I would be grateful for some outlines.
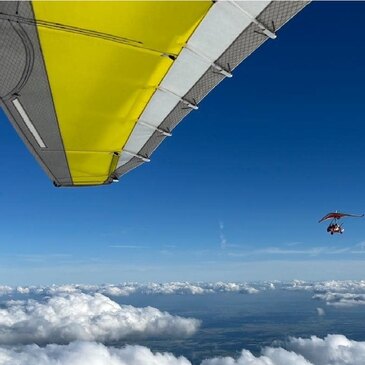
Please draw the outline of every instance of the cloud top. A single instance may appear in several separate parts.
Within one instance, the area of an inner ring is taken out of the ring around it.
[[[318,294],[314,295],[313,298],[314,299],[325,301],[327,305],[338,307],[349,307],[361,305],[365,305],[365,294],[343,293],[338,293],[326,292],[328,293]]]
[[[108,284],[98,285],[80,285],[76,284],[41,286],[22,286],[16,287],[0,286],[0,295],[22,294],[45,295],[54,295],[60,293],[86,293],[88,294],[99,293],[110,296],[127,296],[132,294],[153,295],[197,295],[232,292],[244,294],[253,294],[258,292],[259,290],[253,286],[246,283],[219,282],[211,283],[197,282],[199,283],[183,282],[169,282],[167,283],[150,283],[146,284],[134,283]]]
[[[238,358],[235,359],[231,357],[217,358],[204,360],[200,365],[360,365],[364,364],[365,358],[365,342],[359,342],[350,340],[342,335],[329,335],[323,339],[313,336],[309,338],[290,338],[284,347],[267,347],[262,350],[262,354],[256,357],[249,351],[243,350]]]
[[[42,347],[35,345],[28,345],[20,347],[0,347],[0,365],[118,365],[192,365],[190,361],[183,357],[177,357],[169,353],[154,353],[148,348],[141,346],[126,346],[122,348],[115,348],[92,342],[83,342],[78,341],[65,345],[49,345]],[[220,357],[203,360],[200,365],[363,365],[365,360],[365,343],[351,340],[342,335],[329,335],[322,339],[315,336],[308,338],[292,338],[282,347],[267,347],[263,349],[260,355],[256,356],[247,350],[242,350],[238,357]]]
[[[314,283],[300,281],[294,281],[284,286],[285,289],[292,290],[302,290],[314,292],[313,299],[325,301],[327,305],[339,307],[348,307],[360,305],[365,305],[365,280],[355,281],[351,280],[345,281],[333,281],[312,282]]]
[[[36,286],[22,286],[16,287],[4,286],[0,286],[0,296],[11,297],[15,295],[19,296],[41,296],[48,295],[53,296],[61,294],[86,294],[93,295],[97,293],[111,297],[120,297],[132,295],[203,295],[225,293],[254,294],[266,290],[283,290],[306,291],[313,293],[313,299],[324,301],[327,305],[336,306],[353,306],[365,304],[365,280],[356,281],[352,280],[344,281],[330,281],[310,282],[295,280],[289,282],[271,281],[251,283],[245,282],[175,282],[142,284],[138,283],[130,283],[91,285],[68,284],[64,285]]]
[[[92,342],[75,342],[68,345],[48,345],[45,347],[40,347],[36,345],[31,345],[25,346],[20,349],[10,348],[0,348],[0,365],[102,365],[191,365],[190,361],[182,357],[178,358],[171,354],[166,353],[162,354],[158,353],[154,354],[150,349],[140,346],[127,346],[121,349],[112,348]]]
[[[107,343],[124,339],[154,337],[185,337],[194,334],[197,330],[200,324],[198,320],[190,318],[184,318],[167,313],[151,307],[137,308],[127,305],[120,305],[109,298],[99,293],[92,294],[76,293],[63,293],[38,301],[33,299],[12,301],[5,302],[5,308],[0,309],[0,344],[28,344],[32,343],[43,344],[50,343],[65,344],[76,340],[95,341]]]

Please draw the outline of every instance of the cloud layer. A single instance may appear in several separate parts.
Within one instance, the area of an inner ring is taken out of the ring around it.
[[[98,365],[191,365],[190,361],[184,358],[178,358],[170,354],[166,354],[153,353],[148,348],[140,346],[127,346],[121,349],[112,348],[92,342],[75,342],[68,345],[48,345],[42,348],[36,345],[30,345],[19,348],[0,348],[0,365]]]
[[[109,284],[97,285],[80,285],[76,284],[62,285],[38,286],[22,286],[16,287],[0,286],[0,296],[34,296],[74,294],[80,294],[82,293],[92,295],[96,293],[111,297],[120,297],[132,295],[203,295],[224,293],[254,294],[261,291],[270,290],[285,290],[306,291],[314,293],[313,299],[324,301],[327,305],[336,306],[352,306],[365,304],[365,280],[357,281],[332,281],[310,282],[295,280],[288,282],[271,281],[255,283],[237,282],[221,282],[209,283],[199,282],[195,283],[187,282],[150,283],[146,284],[134,283]]]
[[[365,362],[365,342],[352,341],[341,335],[329,335],[323,339],[313,336],[307,339],[299,338],[290,338],[284,347],[267,347],[262,350],[262,354],[256,357],[249,351],[243,350],[237,359],[230,357],[209,359],[202,362],[201,365],[363,365]]]
[[[339,307],[348,307],[360,305],[365,305],[365,294],[342,293],[338,293],[326,292],[328,293],[321,294],[317,294],[313,296],[313,299],[321,300],[325,301],[327,305],[329,305]]]
[[[185,294],[195,295],[219,293],[232,292],[244,294],[253,294],[258,292],[258,289],[246,283],[229,283],[221,282],[209,283],[171,282],[166,283],[150,283],[146,284],[132,283],[93,285],[79,285],[75,284],[65,285],[37,286],[32,286],[26,287],[22,286],[16,287],[0,286],[0,295],[21,294],[27,294],[54,295],[60,293],[99,293],[110,296],[127,296],[133,294],[156,295],[168,295],[172,294],[179,295],[187,295]]]
[[[92,342],[81,342],[77,341],[66,345],[49,345],[42,347],[35,345],[30,345],[14,348],[0,347],[0,365],[125,365],[192,365],[190,361],[183,357],[177,357],[168,353],[154,353],[148,348],[141,346],[126,346],[119,349]],[[352,341],[341,335],[329,335],[323,339],[313,336],[307,339],[299,338],[290,338],[284,347],[268,347],[263,349],[261,354],[256,356],[247,350],[243,350],[237,358],[226,357],[206,359],[199,365],[363,365],[365,361],[365,342]]]
[[[334,292],[351,293],[365,293],[365,280],[361,280],[357,281],[353,280],[339,281],[336,280],[326,281],[310,282],[295,280],[288,283],[282,283],[283,287],[290,290],[303,290],[312,291],[316,293]]]
[[[341,307],[348,307],[360,305],[365,305],[365,280],[355,281],[347,280],[349,281],[329,281],[308,283],[303,281],[294,281],[285,285],[284,288],[290,290],[302,290],[314,292],[313,299],[325,301],[327,305]]]
[[[124,339],[154,337],[185,337],[194,334],[200,324],[198,320],[190,318],[184,318],[167,313],[151,307],[137,308],[127,305],[120,305],[103,295],[98,293],[93,294],[75,293],[67,294],[63,293],[39,301],[32,299],[16,301],[12,300],[5,303],[5,308],[0,309],[0,344],[27,344],[34,343],[41,344],[52,343],[63,344],[77,340],[96,341],[106,343]]]

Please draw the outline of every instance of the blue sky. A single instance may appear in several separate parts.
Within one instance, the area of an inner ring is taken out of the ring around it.
[[[151,162],[125,176],[118,184],[101,188],[55,189],[2,114],[0,118],[0,139],[1,186],[0,275],[3,284],[33,284],[71,282],[97,283],[130,280],[142,281],[195,280],[331,279],[360,279],[365,265],[364,230],[365,220],[347,220],[343,236],[329,237],[317,220],[328,211],[337,210],[361,213],[365,210],[364,136],[365,128],[364,119],[365,47],[362,37],[362,15],[365,10],[365,2],[314,2],[279,31],[277,40],[267,42],[235,70],[233,79],[226,80],[201,103],[200,109],[190,114],[154,154]]]

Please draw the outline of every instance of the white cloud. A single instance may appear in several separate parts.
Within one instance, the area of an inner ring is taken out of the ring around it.
[[[175,316],[152,307],[138,308],[126,305],[120,305],[101,294],[67,293],[69,294],[59,294],[39,301],[32,299],[17,301],[9,301],[5,303],[5,308],[0,309],[0,344],[21,344],[36,343],[40,344],[53,343],[68,343],[75,340],[81,340],[107,342],[136,337],[183,337],[193,335],[201,323],[195,319]]]
[[[236,359],[229,357],[204,360],[201,365],[363,365],[365,362],[365,342],[352,341],[341,335],[329,335],[323,339],[313,336],[307,339],[299,338],[290,338],[284,348],[280,347],[268,347],[263,349],[261,355],[256,357],[250,352],[246,350],[242,351],[240,356]]]
[[[338,306],[348,306],[361,305],[365,304],[365,280],[326,281],[311,282],[296,280],[290,282],[270,281],[252,283],[240,282],[182,282],[150,283],[146,284],[136,283],[105,284],[99,285],[83,285],[75,284],[40,286],[20,286],[16,287],[4,286],[0,286],[0,296],[10,297],[13,295],[28,297],[34,295],[47,295],[54,296],[60,294],[79,294],[83,293],[92,295],[98,293],[112,297],[117,297],[128,296],[133,294],[146,295],[202,295],[224,293],[254,294],[260,291],[267,290],[291,290],[306,291],[314,293],[313,299],[321,300],[325,301],[327,305]]]
[[[331,252],[328,247],[315,247],[307,249],[287,249],[280,247],[267,247],[267,248],[256,250],[251,253],[256,254],[262,254],[283,255],[305,255],[316,256],[322,253],[326,253]]]
[[[326,292],[328,293],[321,294],[317,294],[313,296],[313,299],[316,299],[325,301],[327,305],[329,305],[339,307],[350,307],[360,305],[365,305],[365,294],[342,293],[338,293]]]
[[[126,346],[119,349],[92,342],[81,342],[77,341],[66,345],[49,345],[42,347],[35,345],[29,345],[17,347],[0,347],[0,365],[125,365],[192,365],[190,361],[183,357],[178,357],[168,353],[153,353],[150,349],[140,346]],[[341,335],[329,335],[323,339],[313,336],[309,338],[290,338],[284,347],[267,347],[263,349],[260,355],[256,356],[247,350],[243,350],[237,358],[229,357],[221,357],[203,360],[200,365],[363,365],[365,361],[365,342],[352,341]]]
[[[233,248],[240,247],[239,245],[229,243],[225,235],[224,230],[224,224],[221,220],[219,223],[219,233],[220,245],[221,249]]]
[[[127,296],[133,294],[156,295],[168,295],[172,294],[179,295],[190,295],[209,294],[227,292],[234,292],[244,294],[253,294],[258,292],[258,289],[246,283],[238,283],[222,282],[208,283],[200,282],[196,283],[186,282],[169,282],[167,283],[150,283],[146,284],[132,283],[93,285],[80,285],[76,284],[43,286],[38,287],[34,286],[26,287],[12,287],[6,286],[0,287],[0,295],[21,294],[54,295],[68,293],[84,293],[89,294],[100,293],[109,296]]]
[[[347,307],[359,305],[365,305],[365,280],[356,281],[352,280],[342,281],[331,280],[333,281],[311,282],[306,282],[296,280],[282,286],[284,288],[290,290],[302,290],[314,292],[313,299],[321,300],[325,301],[327,305]]]
[[[350,293],[348,292],[357,293],[365,293],[365,280],[358,280],[360,281],[350,280],[343,281],[335,280],[328,281],[308,282],[295,280],[285,285],[287,289],[304,290],[312,291],[318,293],[333,292],[337,292]]]
[[[117,296],[115,297],[124,296],[128,296],[134,293],[138,292],[138,288],[139,288],[137,284],[133,285],[134,284],[124,284],[120,285],[104,285],[99,287],[93,288],[86,288],[86,291],[91,291],[91,292],[95,291],[104,294],[108,296]]]
[[[319,307],[318,307],[317,306],[316,311],[319,317],[320,316],[325,316],[325,314],[326,314],[324,309]]]
[[[313,365],[302,357],[302,356],[285,350],[281,348],[268,348],[264,350],[262,355],[258,357],[254,356],[251,352],[247,350],[243,350],[240,355],[237,359],[230,357],[224,357],[205,360],[200,365]]]
[[[173,282],[169,283],[160,284],[152,283],[138,289],[143,293],[148,294],[207,294],[212,293],[233,292],[247,294],[253,294],[259,291],[245,283],[226,283],[222,282],[210,283],[199,283],[177,282]]]
[[[165,353],[153,353],[148,348],[140,346],[127,346],[121,349],[112,348],[92,342],[75,342],[68,345],[48,345],[42,348],[36,345],[30,345],[19,348],[0,348],[0,365],[98,365],[191,365],[190,361],[182,357],[178,358],[171,354]]]
[[[349,254],[365,253],[365,251],[361,248],[357,248],[360,246],[348,247],[324,246],[307,247],[297,241],[293,243],[285,244],[281,246],[268,246],[258,249],[252,248],[248,250],[244,250],[230,253],[229,255],[238,257],[253,256],[265,256],[269,255],[282,256],[290,255],[297,256],[314,256],[312,257],[327,255],[341,255],[346,253]],[[221,228],[221,245],[225,244],[224,236]]]
[[[13,287],[1,285],[0,288],[0,295],[5,295],[12,294],[14,292],[14,288]]]
[[[108,247],[113,248],[130,249],[141,249],[145,248],[145,246],[133,245],[111,245]]]
[[[220,232],[219,236],[220,240],[220,245],[222,249],[226,249],[227,247],[227,243],[228,243],[224,233],[224,226],[223,222],[219,222],[219,226]]]
[[[323,339],[313,336],[307,339],[299,338],[291,338],[287,346],[288,349],[302,355],[312,363],[316,365],[361,365],[365,364],[365,342],[360,342],[347,339],[344,335],[328,335]]]

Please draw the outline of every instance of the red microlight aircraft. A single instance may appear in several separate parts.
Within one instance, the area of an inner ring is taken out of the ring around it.
[[[344,231],[343,224],[339,224],[338,222],[341,218],[348,217],[364,217],[364,214],[360,215],[349,214],[345,213],[341,213],[336,211],[337,212],[333,212],[329,213],[319,220],[319,224],[320,223],[327,220],[332,220],[327,228],[327,232],[328,232],[332,235],[335,233],[340,233],[341,235]]]

